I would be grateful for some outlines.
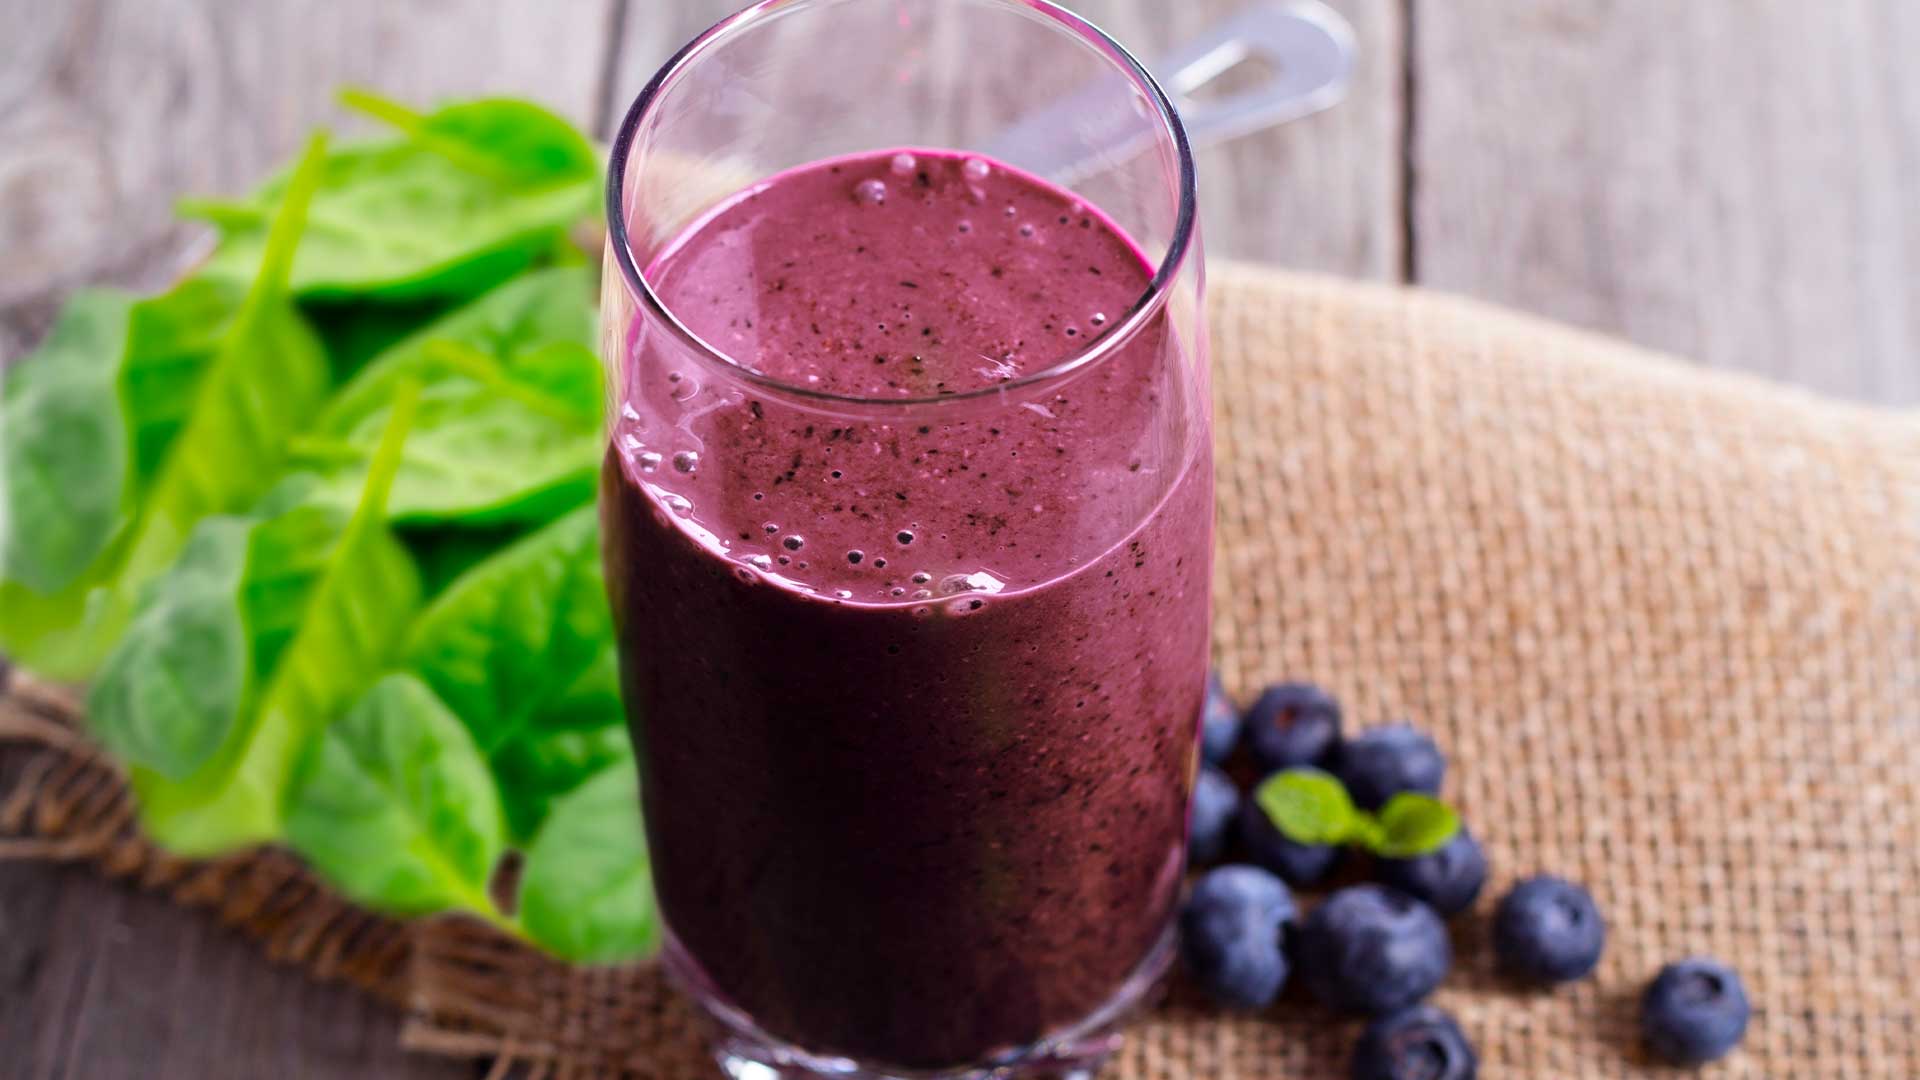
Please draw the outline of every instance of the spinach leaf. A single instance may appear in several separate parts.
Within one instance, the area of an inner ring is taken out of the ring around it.
[[[502,795],[510,836],[517,842],[529,842],[549,817],[553,801],[575,790],[588,778],[616,763],[632,761],[632,747],[625,727],[617,723],[583,730],[551,729],[538,725],[522,730],[495,752],[489,763]]]
[[[290,269],[325,153],[325,137],[315,137],[302,157],[265,243],[257,278],[194,388],[185,417],[157,465],[141,508],[141,519],[122,584],[137,584],[170,562],[194,523],[207,514],[240,510],[263,494],[278,474],[288,435],[303,426],[317,411],[329,390],[328,365],[316,336],[293,307],[287,291]]]
[[[582,138],[558,118],[528,103],[495,101],[453,106],[406,123],[412,137],[343,147],[328,157],[311,217],[311,229],[295,263],[292,287],[303,296],[360,296],[386,299],[474,295],[522,271],[563,244],[568,227],[595,211],[599,192],[599,169],[589,144],[581,157]],[[179,207],[184,215],[209,219],[221,229],[224,239],[213,261],[214,272],[250,265],[263,243],[266,220],[288,186],[285,176],[271,179],[249,198],[238,202],[187,201]],[[506,168],[502,165],[530,147],[542,148],[532,168]],[[559,153],[563,135],[572,137],[573,148]]]
[[[316,137],[273,227],[270,248],[244,301],[232,283],[197,277],[160,296],[130,303],[83,293],[42,350],[26,363],[6,395],[0,438],[9,480],[4,508],[5,572],[0,574],[0,642],[19,662],[45,675],[76,680],[91,673],[125,627],[142,586],[174,560],[195,522],[209,514],[242,510],[273,483],[288,431],[315,413],[327,390],[326,367],[317,345],[285,295],[286,271],[325,144]]]
[[[538,715],[542,726],[555,730],[585,730],[612,727],[624,728],[625,714],[622,705],[618,651],[610,632],[592,663],[555,697],[544,703]],[[575,779],[585,779],[584,772]]]
[[[193,388],[238,305],[238,295],[224,284],[195,278],[162,295],[137,301],[116,290],[84,289],[72,296],[43,345],[11,372],[0,401],[0,489],[6,493],[0,514],[0,576],[48,595],[74,582],[120,531],[183,416]]]
[[[418,576],[405,550],[385,526],[384,502],[398,464],[417,391],[404,386],[384,440],[368,471],[360,502],[343,526],[334,527],[339,509],[328,500],[313,500],[314,485],[293,482],[268,500],[268,513],[248,531],[244,569],[220,619],[237,622],[248,657],[241,689],[233,691],[231,670],[222,669],[229,689],[189,699],[166,722],[141,718],[157,699],[141,690],[169,682],[167,672],[152,673],[139,666],[147,656],[170,661],[174,655],[151,639],[179,633],[179,623],[139,621],[108,663],[90,701],[90,715],[104,741],[137,750],[154,742],[178,738],[180,745],[132,762],[131,776],[146,830],[178,855],[209,856],[280,836],[284,791],[296,754],[310,737],[349,706],[393,658],[419,602]],[[147,605],[157,608],[186,586],[170,573],[152,589]],[[220,711],[231,700],[238,709]]]
[[[599,661],[613,633],[598,553],[598,523],[594,506],[585,506],[505,549],[456,580],[422,615],[411,630],[405,651],[407,666],[428,682],[469,728],[481,750],[489,755],[574,688],[575,683]]]
[[[424,381],[422,404],[391,499],[391,517],[404,524],[458,521],[468,524],[547,520],[591,498],[601,447],[602,373],[590,344],[593,323],[584,270],[558,269],[533,274],[497,290],[412,335],[381,354],[331,402],[296,449],[308,463],[348,477],[371,448],[385,422],[391,387],[400,379]]]
[[[223,515],[200,522],[175,566],[156,583],[117,647],[108,656],[88,696],[88,722],[94,734],[123,763],[145,768],[172,779],[184,779],[214,754],[240,716],[250,676],[249,638],[237,600],[247,565],[248,551],[258,520]]]
[[[617,655],[610,638],[592,665],[555,699],[543,703],[539,711],[495,750],[489,761],[501,790],[512,838],[521,843],[531,839],[542,825],[554,799],[570,791],[612,763],[632,757],[619,691]]]
[[[514,356],[553,342],[571,342],[590,349],[596,344],[592,276],[586,269],[571,267],[536,271],[497,288],[405,336],[373,357],[357,377],[340,389],[316,426],[316,432],[336,434],[355,428],[389,401],[397,384],[406,379],[426,380],[445,373],[446,367],[432,355],[437,342],[466,346],[504,364]]]
[[[43,594],[56,593],[82,575],[118,531],[127,501],[127,429],[113,391],[114,378],[126,348],[127,326],[133,303],[126,294],[110,290],[84,290],[71,298],[43,345],[11,374],[0,397],[0,578]]]
[[[471,348],[437,341],[427,348],[438,370],[425,388],[414,435],[410,438],[393,494],[392,516],[402,523],[457,520],[470,524],[547,520],[592,498],[601,452],[597,357],[581,345],[557,342],[513,357],[504,365]],[[354,466],[369,452],[387,415],[384,404],[344,431],[317,433],[295,446],[308,460],[351,478]],[[578,390],[584,385],[593,404],[583,408]]]
[[[410,301],[392,302],[355,298],[336,298],[302,301],[302,310],[320,337],[327,353],[335,384],[344,385],[360,373],[375,357],[448,314],[454,306],[441,297]]]
[[[529,535],[538,527],[518,522],[508,522],[474,526],[440,523],[402,527],[398,531],[420,571],[424,596],[435,598],[454,581],[500,550]]]
[[[530,186],[573,183],[599,178],[599,157],[592,144],[568,122],[529,101],[495,97],[447,105],[425,115],[402,104],[358,88],[347,88],[340,93],[341,103],[386,122],[433,150],[473,171],[508,182]]]
[[[124,536],[115,540],[81,576],[54,593],[43,594],[19,582],[0,580],[0,647],[12,662],[48,678],[78,682],[93,672],[126,622],[126,603],[110,587],[124,550]]]
[[[247,283],[195,275],[165,293],[134,303],[129,321],[125,357],[119,373],[119,398],[130,432],[134,489],[143,494],[160,470],[169,449],[197,402],[199,389],[210,362],[232,330],[234,319],[246,300]]]
[[[74,680],[88,674],[104,647],[100,629],[109,597],[100,587],[109,580],[124,548],[124,525],[130,501],[127,427],[113,393],[114,373],[124,352],[130,299],[117,291],[88,290],[75,294],[42,346],[11,371],[0,394],[0,645],[15,662],[49,677]]]
[[[640,817],[638,776],[631,759],[610,766],[554,803],[551,814],[528,851],[519,894],[519,920],[530,938],[564,959],[584,963],[618,962],[642,956],[657,944],[659,928],[651,891],[650,869]]]
[[[346,715],[314,734],[293,768],[286,801],[285,832],[292,846],[350,898],[385,911],[408,916],[462,908],[504,922],[488,894],[488,880],[505,847],[503,818],[493,779],[466,729],[425,684],[408,674],[390,674],[375,684]]]

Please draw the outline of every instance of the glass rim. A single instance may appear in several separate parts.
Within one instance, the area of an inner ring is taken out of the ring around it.
[[[606,194],[607,241],[630,294],[692,351],[738,377],[765,390],[835,406],[890,408],[943,405],[985,399],[1060,381],[1090,367],[1126,344],[1162,310],[1190,252],[1197,221],[1197,184],[1191,147],[1183,123],[1165,90],[1133,53],[1092,22],[1050,0],[998,0],[1009,5],[1028,8],[1100,47],[1150,100],[1163,131],[1175,147],[1178,166],[1178,205],[1172,238],[1139,299],[1105,332],[1071,354],[1041,370],[987,386],[932,395],[893,397],[825,391],[758,372],[706,341],[685,324],[651,286],[635,260],[624,205],[627,162],[639,127],[670,82],[709,46],[783,9],[811,0],[760,0],[722,19],[681,47],[651,78],[626,110],[611,145]]]

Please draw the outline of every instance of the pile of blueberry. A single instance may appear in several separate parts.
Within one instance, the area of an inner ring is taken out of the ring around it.
[[[1485,852],[1464,825],[1432,850],[1407,858],[1374,857],[1369,879],[1337,889],[1303,915],[1291,890],[1324,883],[1341,869],[1361,878],[1345,845],[1299,842],[1280,827],[1256,798],[1245,797],[1229,772],[1263,778],[1288,770],[1321,770],[1337,778],[1359,810],[1378,811],[1403,792],[1438,795],[1447,763],[1433,739],[1408,725],[1390,725],[1343,738],[1341,706],[1330,694],[1305,683],[1271,685],[1243,715],[1214,678],[1202,717],[1202,764],[1191,813],[1191,862],[1201,867],[1235,852],[1243,861],[1210,869],[1196,880],[1181,915],[1182,955],[1189,975],[1220,1004],[1259,1010],[1275,1001],[1293,970],[1320,1003],[1370,1019],[1352,1058],[1354,1080],[1472,1080],[1478,1067],[1473,1048],[1452,1016],[1422,1001],[1442,983],[1454,959],[1445,922],[1473,905],[1489,876]],[[1520,982],[1542,986],[1578,980],[1595,970],[1605,944],[1606,923],[1587,889],[1558,877],[1543,875],[1520,880],[1496,905],[1490,933],[1500,968]],[[1680,1065],[1699,1065],[1728,1053],[1744,1034],[1751,1009],[1737,973],[1713,960],[1694,958],[1666,966],[1644,993],[1641,1019],[1647,1045],[1664,1059]]]

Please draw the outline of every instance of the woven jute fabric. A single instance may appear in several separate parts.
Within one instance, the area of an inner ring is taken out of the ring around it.
[[[1744,972],[1757,1011],[1746,1044],[1715,1076],[1920,1078],[1920,418],[1831,403],[1749,379],[1706,373],[1632,348],[1477,304],[1405,291],[1237,268],[1216,273],[1212,293],[1219,452],[1218,658],[1230,686],[1243,694],[1274,677],[1312,678],[1339,693],[1358,725],[1408,718],[1433,730],[1454,762],[1446,790],[1486,845],[1495,871],[1486,898],[1456,925],[1457,969],[1438,996],[1478,1044],[1486,1077],[1660,1076],[1634,1037],[1638,990],[1664,961],[1699,952],[1724,957]],[[119,775],[82,737],[70,698],[19,677],[0,707],[0,734],[15,740],[0,793],[1,849],[16,856],[77,859],[212,910],[316,975],[349,979],[409,1010],[405,1041],[424,1051],[494,1058],[502,1071],[561,1077],[628,1074],[670,1080],[712,1074],[695,1017],[653,969],[570,970],[471,923],[399,923],[352,909],[278,852],[192,865],[165,857],[139,838]],[[1292,995],[1265,1015],[1223,1018],[1180,985],[1135,1025],[1107,1075],[1128,1080],[1341,1076],[1357,1026]],[[1514,877],[1546,870],[1587,882],[1611,925],[1608,951],[1594,979],[1552,992],[1525,992],[1495,974],[1485,927],[1492,900]]]

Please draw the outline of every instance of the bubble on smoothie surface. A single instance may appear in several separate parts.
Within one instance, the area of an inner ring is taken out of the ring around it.
[[[684,518],[691,516],[693,508],[691,502],[683,496],[676,493],[668,492],[662,496],[662,500],[671,511],[678,516]]]
[[[952,574],[942,578],[939,584],[940,594],[951,595],[976,591],[991,593],[999,593],[1005,586],[1005,582],[984,571],[979,571],[969,574]]]
[[[912,543],[914,539],[914,534],[909,530],[902,530],[898,531],[895,538],[900,545],[908,545]]]
[[[909,153],[902,152],[894,155],[890,163],[890,169],[894,175],[903,177],[912,176],[917,167],[917,161],[913,155]]]
[[[764,554],[756,554],[748,559],[749,564],[755,568],[764,571],[771,570],[773,563],[771,558]]]
[[[910,579],[915,585],[924,585],[928,584],[933,580],[929,573],[923,571],[914,573]]]
[[[887,186],[881,179],[870,178],[854,184],[853,197],[856,202],[865,205],[878,205],[884,203],[888,194]]]
[[[651,473],[656,471],[662,462],[662,457],[658,452],[645,451],[637,454],[636,461],[643,472]]]
[[[1018,231],[1021,236],[1027,238],[1032,238],[1035,234],[1035,229],[1033,225],[1023,223],[1018,227]]]
[[[804,546],[805,542],[804,538],[798,534],[790,534],[782,540],[783,547],[790,551],[798,551]]]
[[[675,454],[672,460],[674,469],[682,474],[691,474],[695,472],[699,463],[699,456],[697,452],[683,450]]]
[[[768,522],[763,525],[763,531],[770,535],[778,533],[781,527],[776,523]]]
[[[982,183],[991,175],[991,166],[986,160],[976,157],[965,159],[961,167],[963,178],[972,183]]]
[[[1097,327],[1105,324],[1107,318],[1103,312],[1096,312],[1091,315],[1089,320],[1091,324]]]
[[[852,565],[859,565],[864,559],[864,552],[858,549],[848,550],[846,555],[847,561]]]

